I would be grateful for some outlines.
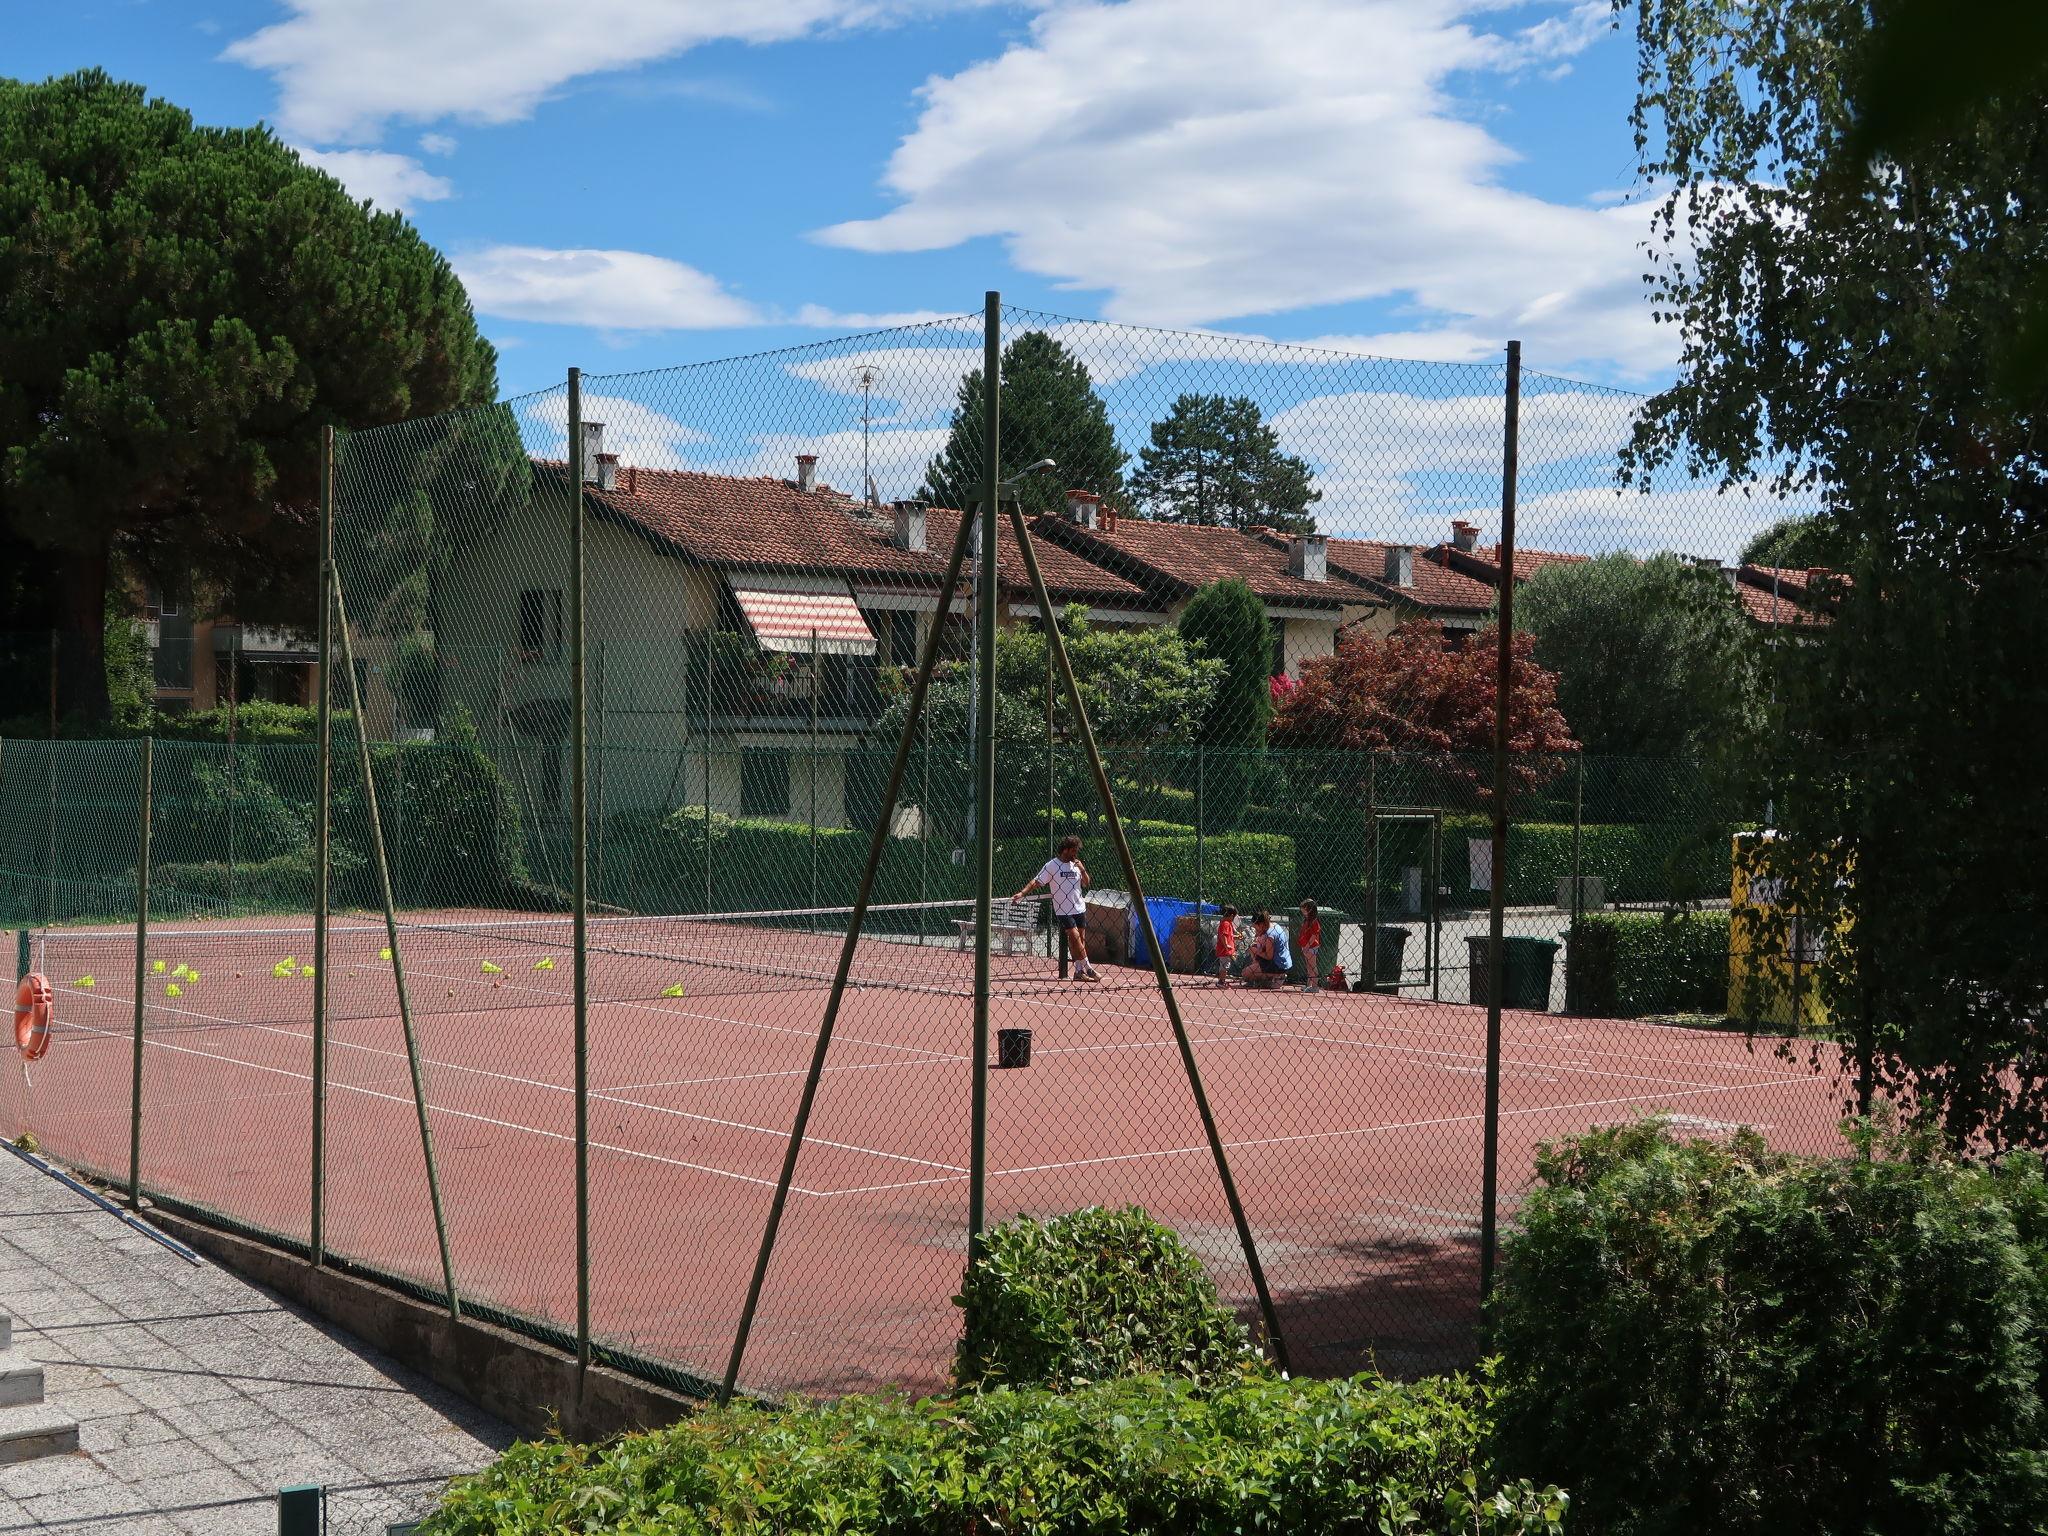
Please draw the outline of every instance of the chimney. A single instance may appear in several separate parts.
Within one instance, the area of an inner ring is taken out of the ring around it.
[[[1318,533],[1309,533],[1296,536],[1289,545],[1288,560],[1290,574],[1301,580],[1320,583],[1327,579],[1327,537]]]
[[[618,488],[619,455],[611,453],[598,453],[593,456],[596,466],[596,483],[601,490],[612,491]]]
[[[798,491],[808,493],[815,490],[817,482],[817,468],[818,456],[814,454],[797,454],[796,459],[796,487]]]
[[[637,466],[626,466],[626,490],[628,495],[637,494]]]
[[[1402,588],[1413,588],[1415,584],[1413,566],[1414,550],[1407,546],[1387,546],[1385,553],[1385,580],[1387,585]]]
[[[922,503],[906,500],[899,500],[894,503],[894,529],[892,542],[896,548],[911,552],[924,553],[927,549],[927,528],[926,509]]]
[[[1101,497],[1082,489],[1069,489],[1066,494],[1066,516],[1071,523],[1085,528],[1094,529],[1101,527],[1100,509]]]
[[[1457,550],[1469,552],[1475,548],[1478,531],[1477,525],[1465,520],[1455,518],[1452,522],[1452,543]]]
[[[581,425],[583,438],[580,460],[580,478],[586,483],[597,480],[599,473],[597,460],[604,450],[604,423],[600,421],[583,421]]]

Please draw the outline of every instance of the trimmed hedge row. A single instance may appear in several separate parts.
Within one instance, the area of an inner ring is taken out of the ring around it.
[[[1662,914],[1600,913],[1583,915],[1568,936],[1566,1011],[1602,1017],[1632,1017],[1683,1012],[1721,1014],[1728,1012],[1730,918],[1725,911]]]
[[[1481,1455],[1489,1394],[1483,1385],[1453,1378],[1407,1385],[1365,1376],[1343,1381],[1285,1380],[1260,1372],[1206,1390],[1179,1378],[1128,1377],[1063,1394],[1044,1389],[995,1389],[952,1400],[850,1397],[831,1404],[703,1411],[668,1429],[592,1446],[546,1441],[518,1445],[492,1468],[454,1482],[421,1536],[515,1536],[598,1531],[624,1536],[796,1536],[796,1532],[902,1536],[943,1532],[1128,1533],[1132,1536],[1233,1536],[1250,1531],[1485,1536],[1556,1531],[1564,1517],[1564,1495],[1521,1483],[1496,1488]]]
[[[1543,1148],[1487,1314],[1490,1348],[1500,1353],[1493,1451],[1507,1474],[1563,1481],[1573,1490],[1574,1522],[1611,1536],[1688,1536],[1692,1533],[2037,1531],[2048,1528],[2048,1181],[2038,1154],[2011,1152],[1995,1163],[1959,1162],[1928,1143],[1864,1137],[1863,1155],[1812,1161],[1771,1152],[1753,1132],[1722,1141],[1677,1141],[1657,1122],[1634,1122]]]
[[[1735,828],[1722,826],[1705,829],[1696,824],[1587,824],[1580,827],[1580,874],[1602,878],[1609,900],[1632,902],[1696,900],[1726,896],[1730,882],[1730,837]],[[1553,905],[1558,883],[1572,874],[1573,827],[1570,823],[1512,823],[1509,830],[1507,900],[1514,905]],[[1490,837],[1491,824],[1484,817],[1445,817],[1445,874],[1457,900],[1483,905],[1489,893],[1471,885],[1467,839]]]

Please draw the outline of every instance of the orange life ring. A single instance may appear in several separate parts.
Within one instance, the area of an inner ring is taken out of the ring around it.
[[[26,1060],[33,1061],[41,1059],[49,1048],[54,994],[47,978],[39,973],[31,973],[21,980],[17,993],[14,1018],[17,1045]]]

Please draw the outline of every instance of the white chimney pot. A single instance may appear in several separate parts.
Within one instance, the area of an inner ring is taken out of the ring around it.
[[[599,478],[598,457],[603,454],[605,426],[603,421],[587,421],[581,422],[582,444],[579,468],[581,478],[586,484]]]
[[[897,548],[911,552],[924,553],[927,548],[927,520],[925,506],[913,501],[897,501],[894,505],[894,531],[892,541]]]
[[[799,491],[807,493],[815,489],[817,481],[817,454],[798,454],[796,458],[796,486]]]

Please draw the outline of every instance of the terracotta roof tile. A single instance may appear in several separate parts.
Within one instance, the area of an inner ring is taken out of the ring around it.
[[[782,479],[621,467],[615,490],[585,486],[586,506],[650,537],[675,554],[701,565],[740,570],[813,571],[907,580],[936,586],[945,569],[940,556],[897,549],[890,540],[887,523],[863,515],[862,504],[825,486],[806,493]],[[536,463],[536,477],[560,480],[565,468],[559,460]]]
[[[1074,552],[1047,535],[1044,525],[1053,519],[1041,516],[1031,520],[1035,552],[1050,595],[1058,602],[1075,599],[1127,607],[1151,606],[1157,600],[1140,585]],[[997,549],[999,577],[1005,595],[1013,601],[1029,601],[1033,597],[1019,546],[1006,514],[1000,521]],[[927,545],[934,557],[942,561],[950,549],[961,515],[957,510],[934,508],[927,511]]]
[[[1387,551],[1401,546],[1375,541],[1330,538],[1327,557],[1332,570],[1380,594],[1398,597],[1426,608],[1485,613],[1494,609],[1495,597],[1493,586],[1422,557],[1424,552],[1417,548],[1412,566],[1412,587],[1395,587],[1385,579]]]
[[[1849,578],[1830,571],[1764,567],[1745,564],[1738,569],[1735,590],[1748,616],[1762,624],[1784,626],[1823,626],[1834,622],[1828,611],[1837,595],[1827,590],[1829,583],[1846,583]]]
[[[1432,562],[1490,585],[1497,583],[1500,564],[1500,545],[1496,543],[1463,550],[1448,544],[1439,544],[1426,551],[1426,557]],[[1518,580],[1525,580],[1547,565],[1578,563],[1590,559],[1588,555],[1519,547],[1514,554]]]
[[[1037,520],[1034,531],[1043,532],[1045,542],[1058,542],[1084,558],[1175,601],[1226,577],[1241,579],[1265,602],[1310,607],[1337,608],[1345,601],[1345,587],[1306,581],[1289,574],[1286,549],[1235,529],[1194,526],[1121,517],[1112,529],[1090,529],[1050,514]]]

